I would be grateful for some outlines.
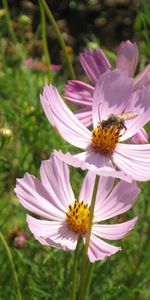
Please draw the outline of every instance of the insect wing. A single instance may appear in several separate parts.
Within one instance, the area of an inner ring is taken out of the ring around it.
[[[138,116],[138,113],[134,112],[124,112],[124,113],[116,115],[116,117],[120,119],[120,120],[124,120],[123,121],[132,119]]]

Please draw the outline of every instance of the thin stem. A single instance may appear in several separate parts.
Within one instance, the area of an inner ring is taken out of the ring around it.
[[[9,248],[7,243],[2,233],[0,231],[0,238],[5,249],[8,256],[9,260],[12,270],[12,272],[16,286],[17,294],[17,298],[18,300],[22,300],[22,297],[20,291],[19,283],[17,274],[15,268],[13,261],[12,255]]]
[[[98,189],[99,177],[100,176],[96,175],[95,182],[93,190],[92,200],[91,203],[89,219],[88,227],[86,235],[85,245],[83,253],[82,267],[81,270],[80,287],[80,298],[81,300],[85,299],[84,295],[85,291],[85,282],[86,270],[87,258],[87,254],[90,238],[92,225],[94,209],[95,205],[97,190]]]
[[[64,54],[65,62],[66,60],[66,65],[67,65],[71,80],[72,79],[76,79],[76,78],[72,64],[70,60],[70,58],[67,52],[66,46],[64,40],[60,31],[58,27],[57,23],[54,18],[52,14],[50,9],[45,1],[46,0],[40,0],[42,3],[44,7],[46,13],[53,27],[59,42]]]
[[[76,296],[77,284],[77,267],[78,259],[79,245],[80,243],[78,238],[78,242],[75,250],[74,257],[73,269],[72,280],[72,295],[71,300],[76,300]]]
[[[51,65],[51,61],[49,53],[47,41],[46,36],[46,23],[45,16],[44,7],[43,3],[39,0],[40,11],[41,17],[42,34],[42,39],[44,52],[45,54],[46,64],[48,68],[48,77],[50,82],[52,81],[52,77],[51,68],[50,69]]]
[[[7,0],[2,0],[3,6],[6,11],[6,19],[8,24],[8,28],[10,36],[14,44],[18,43],[17,42],[17,40],[14,29],[13,28],[11,19],[8,5]]]
[[[91,282],[93,270],[95,265],[94,263],[89,263],[88,270],[87,268],[87,273],[85,285],[86,287],[84,296],[85,300],[87,295],[88,295]]]

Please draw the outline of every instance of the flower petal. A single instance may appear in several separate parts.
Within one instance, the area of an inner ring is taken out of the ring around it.
[[[150,83],[150,64],[149,64],[139,73],[137,73],[139,74],[135,76],[134,81],[134,88],[135,90],[140,89],[144,86],[148,86]]]
[[[79,198],[80,201],[84,201],[83,202],[88,204],[89,206],[91,203],[92,196],[94,185],[94,184],[96,176],[94,173],[89,171],[84,178],[81,188]]]
[[[135,218],[129,221],[117,224],[107,224],[109,225],[103,224],[94,224],[92,228],[92,233],[97,236],[97,237],[106,239],[111,240],[118,240],[122,238],[127,235],[130,230],[132,230],[137,220],[137,218]]]
[[[129,78],[120,72],[116,69],[112,71],[108,71],[103,74],[98,81],[94,91],[92,112],[93,116],[93,127],[96,127],[98,122],[101,122],[102,120],[106,120],[110,114],[118,114],[122,113],[125,108],[127,101],[127,99],[130,99],[132,92],[133,79]]]
[[[93,191],[94,187],[95,180],[96,176],[94,173],[89,171],[86,175],[83,181],[82,186],[80,191],[80,195],[79,197],[80,201],[83,201],[89,205],[91,204]],[[100,176],[99,179],[99,181],[97,193],[95,206],[95,210],[97,210],[99,206],[99,196],[101,200],[107,196],[112,188],[112,186],[114,182],[114,178],[112,177],[106,177]]]
[[[108,196],[112,189],[115,181],[113,177],[105,177],[101,176],[99,179],[99,183],[97,192],[95,205],[94,212],[95,216],[96,214],[96,213],[99,209],[99,205],[101,208],[101,203],[106,200],[104,199]]]
[[[138,91],[132,94],[132,98],[130,98],[125,109],[131,112],[135,112],[139,115],[138,116],[132,119],[126,121],[125,124],[127,128],[127,129],[124,134],[120,137],[120,141],[124,141],[124,140],[128,139],[138,132],[150,119],[150,100],[149,102],[150,96],[150,88],[144,88],[140,91]]]
[[[132,136],[131,140],[130,138],[131,143],[138,144],[143,144],[148,143],[148,135],[145,129],[143,128],[142,128],[133,136]]]
[[[96,208],[94,211],[94,222],[98,222],[106,220],[123,213],[127,211],[132,207],[136,200],[140,191],[141,190],[137,187],[136,182],[128,183],[124,181],[120,181],[113,189],[111,193],[107,197],[103,199],[103,197],[101,200],[101,196],[99,193],[99,199],[97,197],[97,203],[98,201],[99,200],[99,207],[98,204]]]
[[[96,83],[100,75],[107,71],[109,69],[111,69],[111,66],[107,58],[101,49],[98,48],[94,50],[87,50],[81,53],[80,54],[80,61],[83,68],[86,74],[90,80],[94,83]]]
[[[46,218],[54,220],[61,221],[65,219],[64,209],[62,210],[58,209],[55,205],[53,205],[54,201],[51,199],[53,195],[50,194],[45,188],[39,180],[33,176],[27,173],[26,173],[22,179],[17,179],[16,187],[14,191],[19,199],[20,203],[29,211],[34,213],[40,216],[46,217]]]
[[[117,61],[116,65],[119,70],[123,72],[127,72],[128,76],[133,76],[135,72],[138,61],[138,48],[136,44],[137,43],[133,43],[128,40],[126,41],[121,43],[119,48],[118,51]]]
[[[58,71],[63,67],[61,65],[55,64],[51,64],[50,67],[52,71]]]
[[[94,263],[95,261],[99,260],[103,260],[105,257],[110,256],[121,250],[121,248],[119,247],[114,246],[107,243],[97,237],[93,234],[91,232],[91,235],[88,250],[88,255],[90,262]]]
[[[92,96],[93,98],[94,87],[93,87],[88,84],[81,81],[75,80],[69,80],[66,86],[65,85],[64,95],[67,99],[73,102],[81,105],[92,106],[92,100],[93,102]]]
[[[145,181],[150,180],[150,144],[143,144],[137,145],[133,144],[123,144],[119,143],[117,146],[115,151],[113,155],[113,159],[118,168],[122,170],[127,174],[131,175],[134,180]]]
[[[81,168],[82,170],[86,170],[86,169],[91,171],[98,175],[107,176],[118,178],[131,182],[132,178],[132,177],[125,174],[124,172],[115,170],[109,158],[101,155],[98,153],[88,150],[90,151],[80,153],[76,155],[73,155],[69,153],[64,154],[61,150],[57,152],[55,149],[54,153],[59,159],[65,162],[69,165],[73,166],[77,168]]]
[[[35,239],[39,240],[40,243],[42,240],[42,244],[49,245],[53,247],[60,248],[67,251],[68,250],[74,250],[76,247],[78,236],[75,232],[70,231],[65,221],[64,223],[61,222],[52,222],[43,220],[39,220],[32,217],[28,215],[27,218],[27,222],[29,227],[31,231],[34,235]]]
[[[53,221],[45,220],[40,220],[29,215],[27,215],[27,222],[29,227],[31,231],[34,235],[34,236],[38,236],[46,238],[54,237],[52,236],[58,234],[60,230],[63,226],[64,222]]]
[[[47,117],[50,122],[58,131],[61,136],[72,145],[85,149],[88,145],[91,140],[91,132],[80,122],[66,105],[63,100],[62,100],[55,87],[46,85],[44,88],[44,92],[42,97],[41,95],[41,103],[43,107],[45,113]]]
[[[85,107],[87,108],[83,108],[76,111],[75,114],[76,116],[83,125],[84,123],[84,126],[89,127],[92,125],[92,108],[90,107]]]
[[[53,200],[53,205],[64,212],[65,213],[68,208],[69,204],[70,204],[74,203],[75,199],[70,183],[69,178],[69,170],[67,165],[56,157],[56,156],[52,155],[50,159],[42,162],[40,170],[41,178],[43,185],[47,191],[51,196],[51,203]]]

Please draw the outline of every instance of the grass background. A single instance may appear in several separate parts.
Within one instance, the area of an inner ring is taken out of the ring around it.
[[[53,149],[61,149],[66,152],[77,150],[64,142],[49,124],[40,106],[39,95],[42,91],[44,85],[48,80],[48,74],[42,70],[30,69],[22,65],[23,61],[31,55],[38,60],[44,60],[45,58],[41,39],[40,18],[35,23],[33,10],[26,13],[27,19],[23,22],[21,18],[24,13],[23,9],[19,11],[9,4],[13,27],[17,37],[17,43],[13,42],[12,37],[9,33],[8,21],[6,17],[6,11],[0,10],[1,21],[0,26],[0,146],[0,231],[5,240],[5,245],[0,239],[0,300],[9,300],[19,299],[12,269],[8,253],[11,253],[12,259],[18,278],[22,299],[43,300],[70,299],[71,289],[71,276],[73,260],[73,254],[43,246],[34,240],[25,223],[26,213],[19,203],[13,191],[17,177],[22,177],[26,171],[39,177],[39,168],[41,160],[48,159]],[[90,291],[88,299],[115,300],[128,300],[133,299],[150,300],[150,244],[149,240],[150,232],[150,186],[148,182],[140,184],[142,191],[134,208],[122,218],[131,218],[137,214],[139,220],[134,230],[124,239],[115,243],[122,246],[123,251],[101,262],[95,264]],[[126,34],[127,38],[133,39],[138,43],[140,54],[140,59],[138,67],[138,71],[144,67],[149,61],[150,55],[150,42],[149,38],[150,17],[148,1],[139,1],[131,18],[130,29],[125,23],[123,33],[119,40]],[[72,50],[72,39],[66,41],[68,52],[75,66],[77,77],[86,80],[79,64],[79,60],[76,52],[89,46],[94,47],[100,45],[106,50],[106,44],[111,52],[107,52],[110,59],[114,62],[114,53],[116,53],[116,44],[120,41],[116,39],[110,41],[109,36],[103,40],[103,34],[101,36],[93,35],[92,29],[89,34],[85,33],[84,39],[80,36],[81,45]],[[63,65],[61,70],[52,74],[54,83],[62,94],[64,85],[69,77],[67,68],[63,59],[62,50],[58,48],[58,52],[51,51],[51,40],[49,40],[49,48],[53,62]],[[76,196],[78,196],[81,180],[84,175],[82,171],[71,169],[71,180]],[[23,230],[28,236],[23,248],[15,248],[15,239]],[[74,9],[76,13],[82,14],[81,1],[68,1],[67,8]],[[83,1],[86,10],[87,5],[92,10],[99,1]],[[58,18],[57,22],[60,24],[61,14],[61,7],[55,13]],[[40,13],[37,1],[30,1],[36,8],[36,13]],[[47,20],[47,36],[52,39],[50,27]],[[26,38],[26,33],[30,33],[31,39]],[[106,24],[103,29],[110,31]],[[14,239],[10,238],[15,230]],[[71,28],[71,21],[67,20],[68,24]],[[35,44],[41,46],[36,49]],[[122,221],[118,217],[117,222]],[[106,17],[110,14],[108,10]],[[80,270],[80,259],[79,261],[79,272]]]

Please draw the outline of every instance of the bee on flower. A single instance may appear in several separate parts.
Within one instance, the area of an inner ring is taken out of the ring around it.
[[[129,181],[133,180],[146,181],[150,179],[150,144],[132,143],[131,138],[135,136],[150,119],[150,87],[144,87],[139,90],[133,90],[134,79],[128,77],[122,72],[116,69],[112,71],[110,70],[103,73],[100,77],[97,83],[93,94],[92,107],[92,128],[88,129],[67,106],[54,86],[45,85],[41,101],[42,107],[48,119],[52,125],[56,129],[63,139],[76,147],[84,150],[78,154],[74,155],[70,153],[65,154],[61,151],[55,151],[55,155],[66,163],[75,167],[79,167],[84,170],[87,169],[92,171],[99,175],[115,177]],[[85,120],[88,118],[86,111]]]
[[[128,77],[134,78],[133,83],[133,90],[137,90],[141,89],[150,85],[150,63],[138,74],[134,77],[139,55],[137,44],[128,40],[121,43],[117,52],[116,67],[117,69]],[[93,99],[94,87],[89,84],[83,82],[79,80],[69,80],[65,88],[65,97],[70,101],[83,107],[75,112],[76,115],[83,124],[87,127],[92,126],[92,107]],[[99,78],[99,77],[107,71],[113,69],[108,59],[100,47],[94,50],[90,49],[86,50],[80,54],[80,62],[87,76],[95,86]],[[141,128],[131,139],[132,143],[148,143],[148,136],[144,128]]]

